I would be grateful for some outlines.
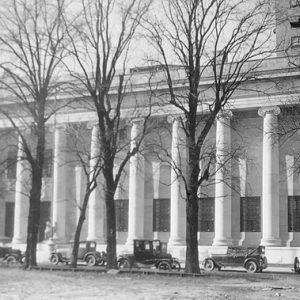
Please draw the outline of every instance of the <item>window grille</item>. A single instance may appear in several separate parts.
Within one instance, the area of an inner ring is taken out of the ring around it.
[[[170,230],[170,199],[154,199],[153,202],[153,231],[158,232],[169,232]]]
[[[210,197],[205,197],[207,198],[199,198],[198,224],[198,231],[203,232],[213,232],[214,230],[214,209],[215,211],[214,202],[214,198]]]
[[[52,177],[53,163],[53,150],[51,149],[47,149],[46,151],[45,149],[44,159],[43,172],[43,176],[44,178],[48,178]]]
[[[288,231],[291,232],[300,232],[300,196],[288,196]]]
[[[129,204],[128,199],[117,199],[119,200],[115,200],[115,204],[116,220],[116,230],[119,232],[127,232],[128,230],[128,211],[129,207],[128,206]]]
[[[260,197],[241,197],[240,200],[240,231],[243,232],[260,232],[261,230],[261,216],[260,201]]]

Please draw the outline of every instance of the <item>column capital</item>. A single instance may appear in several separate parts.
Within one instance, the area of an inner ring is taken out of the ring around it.
[[[54,130],[66,130],[67,126],[65,123],[58,123],[60,124],[56,124],[50,127],[49,127],[48,131],[52,133],[56,131]]]
[[[87,122],[86,126],[87,126],[88,129],[91,129],[99,124],[98,123],[96,120],[94,120],[92,121]]]
[[[167,117],[167,121],[169,124],[173,124],[176,121],[182,121],[183,123],[186,122],[186,117],[183,115],[170,115],[168,116]]]
[[[220,120],[225,119],[230,120],[233,116],[233,114],[231,110],[227,109],[223,110],[221,110],[217,115],[217,119]]]
[[[130,124],[132,125],[136,125],[138,126],[144,124],[145,120],[145,118],[143,117],[134,117],[130,119]]]
[[[276,116],[280,114],[281,111],[279,107],[277,106],[266,106],[268,107],[263,107],[259,108],[258,113],[259,116],[264,117],[265,117],[265,115],[270,113]]]

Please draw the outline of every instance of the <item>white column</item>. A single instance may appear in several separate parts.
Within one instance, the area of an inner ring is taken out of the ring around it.
[[[16,172],[15,200],[14,226],[14,235],[13,239],[12,244],[25,243],[27,236],[27,231],[29,208],[29,191],[31,184],[30,179],[31,181],[30,174],[31,174],[30,167],[28,163],[25,159],[25,155],[22,142],[21,137],[19,137],[18,146],[18,154]]]
[[[144,237],[144,160],[143,156],[139,153],[135,154],[137,155],[131,157],[129,167],[130,168],[129,175],[129,206],[128,229],[128,236],[126,244],[128,246],[132,245],[134,239],[140,239]],[[144,120],[142,119],[135,119],[132,121],[131,136],[131,150],[134,149],[139,141],[142,133]]]
[[[88,212],[88,235],[87,239],[96,241],[101,244],[105,243],[105,209],[104,198],[100,191],[103,190],[100,174],[96,180],[98,185],[91,194],[89,199]],[[99,131],[99,127],[98,123],[92,123],[87,126],[92,129],[91,144],[91,149],[90,156],[91,154],[90,165],[90,180],[92,180],[94,173],[100,166],[100,154]]]
[[[66,139],[67,139],[64,125],[59,125],[54,128],[54,151],[53,174],[53,218],[52,222],[53,230],[53,239],[60,241],[65,241],[66,237],[66,187],[67,183],[66,168],[65,154],[66,148]]]
[[[216,164],[215,187],[215,235],[213,243],[214,246],[226,246],[232,244],[231,219],[231,161],[230,157],[231,147],[231,134],[230,119],[232,115],[231,111],[226,111],[219,114],[217,118],[216,131]]]
[[[186,235],[186,207],[185,192],[184,187],[183,180],[180,174],[181,171],[185,176],[186,165],[187,161],[186,154],[186,136],[181,125],[181,117],[169,117],[167,122],[172,123],[172,136],[171,153],[172,157],[171,178],[171,183],[170,218],[170,234],[169,245],[174,246],[185,245]]]
[[[261,244],[267,246],[278,246],[282,244],[279,237],[279,159],[278,138],[277,129],[278,123],[277,116],[279,115],[280,111],[279,107],[266,107],[259,109],[258,114],[263,117],[263,151],[262,198],[262,237]]]

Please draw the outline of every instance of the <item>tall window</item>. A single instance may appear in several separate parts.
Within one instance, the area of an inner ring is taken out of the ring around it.
[[[213,232],[214,230],[214,198],[210,197],[205,197],[207,198],[199,198],[199,203],[198,222],[198,231],[203,232]]]
[[[295,7],[300,6],[300,0],[290,0],[290,7]]]
[[[6,177],[9,179],[15,179],[16,177],[16,173],[17,155],[17,151],[15,150],[10,150],[8,151],[6,167],[7,175]]]
[[[300,232],[300,196],[288,196],[288,231],[291,232]]]
[[[119,232],[127,232],[128,230],[128,199],[117,199],[119,200],[115,200],[116,221],[116,230]]]
[[[170,199],[154,199],[153,202],[153,231],[160,232],[169,232],[170,230]]]
[[[260,232],[261,230],[260,226],[261,222],[260,197],[241,197],[240,200],[240,231],[243,232]]]
[[[43,170],[43,177],[48,177],[48,178],[52,176],[53,162],[53,151],[52,149],[48,149],[46,150],[45,151],[44,161]]]

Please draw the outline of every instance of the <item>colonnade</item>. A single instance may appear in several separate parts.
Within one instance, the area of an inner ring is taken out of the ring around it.
[[[261,244],[271,246],[280,246],[279,229],[279,160],[277,129],[277,117],[281,110],[277,107],[260,108],[258,113],[263,119],[263,161],[262,180],[263,184],[262,195],[262,237]],[[216,153],[215,200],[215,236],[213,242],[214,246],[228,245],[232,244],[231,213],[231,188],[225,173],[231,172],[230,168],[224,169],[224,165],[231,144],[231,112],[224,112],[219,115],[216,121]],[[167,118],[172,125],[172,156],[173,166],[171,170],[170,205],[170,234],[169,245],[185,245],[185,227],[186,217],[183,184],[182,179],[178,171],[185,172],[182,162],[186,162],[186,145],[185,136],[182,126],[182,119],[177,116]],[[144,237],[144,158],[138,153],[130,159],[129,188],[129,201],[128,234],[127,245],[132,244],[133,239]],[[66,225],[66,196],[62,187],[67,180],[63,165],[64,153],[63,148],[66,142],[65,130],[59,125],[54,132],[53,208],[53,224],[56,228],[55,237],[59,240],[64,240]],[[15,203],[14,243],[24,242],[26,237],[26,220],[29,202],[25,200],[23,191],[24,187],[22,183],[28,175],[23,161],[18,159],[17,168],[17,177]],[[104,243],[105,232],[104,202],[98,201],[99,196],[96,191],[91,196],[88,211],[88,239],[93,239]],[[142,120],[138,119],[132,122],[131,133],[131,150],[135,147],[143,125]],[[91,142],[91,165],[93,166],[93,159],[98,155],[100,150],[97,142],[98,132],[98,126],[93,126]],[[20,143],[18,156],[21,156],[23,151]]]

